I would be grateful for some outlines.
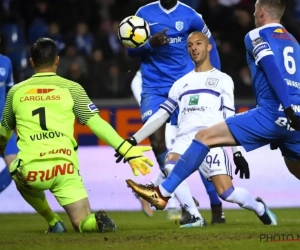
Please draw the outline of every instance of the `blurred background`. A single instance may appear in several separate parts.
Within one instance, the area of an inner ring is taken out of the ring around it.
[[[93,100],[104,99],[116,99],[121,102],[134,103],[130,87],[131,81],[139,67],[139,60],[129,58],[124,47],[120,44],[117,34],[119,22],[129,15],[134,15],[139,7],[153,1],[145,0],[2,0],[0,8],[1,37],[0,52],[10,57],[13,63],[15,83],[21,81],[31,76],[33,72],[28,62],[28,48],[39,37],[46,36],[55,40],[58,46],[61,59],[58,74],[82,84]],[[217,43],[221,60],[222,70],[230,75],[235,83],[235,95],[238,103],[246,99],[251,103],[253,98],[251,84],[251,79],[245,58],[244,37],[247,32],[254,28],[253,17],[255,0],[181,0],[202,14]],[[283,22],[287,29],[300,41],[300,0],[288,0]]]

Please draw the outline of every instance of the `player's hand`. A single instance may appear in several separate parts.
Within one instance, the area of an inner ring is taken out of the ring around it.
[[[149,151],[153,148],[149,146],[135,146],[131,145],[128,141],[124,140],[121,145],[120,145],[116,151],[126,159],[130,165],[132,169],[134,175],[137,176],[139,175],[139,172],[143,175],[150,173],[150,169],[154,164],[151,160],[143,155],[143,152]]]
[[[300,116],[297,115],[292,108],[293,107],[289,107],[285,109],[284,108],[284,112],[289,121],[291,127],[294,129],[298,131],[300,130]]]
[[[166,33],[168,29],[168,28],[160,32],[155,34],[150,38],[149,42],[152,48],[153,46],[153,48],[168,44],[169,42],[169,38],[167,34]]]
[[[270,149],[273,150],[277,150],[278,149],[278,145],[275,143],[270,143]]]
[[[247,179],[251,178],[250,177],[250,173],[248,164],[246,160],[242,155],[240,151],[239,151],[235,153],[234,152],[233,159],[236,166],[235,175],[237,175],[239,171],[240,173],[240,177],[242,180],[244,176]]]
[[[123,163],[126,163],[126,160],[123,155],[122,155],[116,151],[115,155],[113,155],[117,158],[116,163],[117,163],[121,162],[122,158],[123,160],[124,158]],[[137,144],[137,143],[134,137],[131,137],[125,140],[125,141],[129,142],[132,146],[136,146]]]

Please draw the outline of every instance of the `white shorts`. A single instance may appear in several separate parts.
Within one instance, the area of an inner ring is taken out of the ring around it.
[[[199,167],[199,171],[203,174],[205,178],[210,179],[210,177],[218,175],[227,175],[231,177],[232,179],[232,166],[226,151],[223,148],[219,147],[218,148],[214,148],[210,150],[210,151],[203,162]],[[195,136],[196,132],[181,136],[175,139],[175,141],[169,153],[176,153],[181,155],[187,150]]]

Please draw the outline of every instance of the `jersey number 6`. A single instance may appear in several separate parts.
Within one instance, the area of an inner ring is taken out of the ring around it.
[[[32,116],[39,115],[39,120],[40,126],[42,130],[48,130],[46,124],[46,118],[45,111],[45,107],[41,107],[32,111]]]
[[[289,46],[288,46],[284,48],[283,53],[284,61],[284,65],[286,69],[287,72],[292,75],[295,74],[296,70],[296,64],[294,58],[290,55],[288,54],[293,54],[294,52],[294,48]]]

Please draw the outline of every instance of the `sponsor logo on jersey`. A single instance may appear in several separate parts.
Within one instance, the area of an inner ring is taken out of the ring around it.
[[[89,105],[88,103],[88,107],[91,112],[98,111],[98,109],[94,103],[90,103]]]
[[[189,100],[189,104],[187,104],[191,106],[194,105],[198,105],[199,99],[199,95],[191,95]]]
[[[71,156],[72,154],[72,150],[66,148],[62,148],[60,149],[54,149],[47,152],[40,152],[40,157],[42,157],[48,154],[48,155],[61,154]]]
[[[168,39],[170,44],[179,43],[181,43],[183,38],[182,37],[179,37],[175,38],[170,38]]]
[[[184,27],[184,23],[182,21],[179,21],[175,22],[175,28],[179,31],[181,31]]]
[[[286,82],[288,86],[294,87],[300,89],[300,83],[295,81],[293,81],[289,79],[284,79]]]
[[[32,89],[28,90],[25,94],[46,94],[51,92],[56,89],[43,89],[39,88],[37,89]]]
[[[253,48],[254,47],[255,47],[260,44],[263,43],[263,39],[260,37],[257,38],[252,41]]]
[[[182,111],[183,114],[186,114],[192,112],[201,111],[205,111],[206,109],[206,107],[202,106],[200,107],[193,107],[189,108],[185,107]]]
[[[283,28],[279,28],[273,31],[275,33],[287,33],[287,30]]]
[[[30,139],[33,141],[38,141],[42,140],[51,139],[55,138],[64,137],[64,134],[59,132],[53,131],[55,132],[45,132],[32,135],[30,135]]]
[[[6,69],[2,67],[0,69],[0,74],[1,76],[5,76],[6,74]]]
[[[291,104],[291,106],[294,111],[294,112],[299,113],[300,113],[300,105]],[[283,106],[280,104],[278,111],[284,111]]]
[[[50,180],[59,175],[73,174],[74,172],[74,165],[71,163],[63,163],[55,166],[52,169],[36,171],[28,171],[26,181],[29,182],[34,182],[38,179],[42,182]]]
[[[148,116],[151,116],[152,114],[152,110],[147,110],[149,111],[144,112],[142,116],[142,120],[143,119]]]
[[[54,101],[62,99],[60,95],[56,95],[46,96],[37,95],[35,96],[28,96],[22,97],[20,98],[20,102],[33,101]]]
[[[219,79],[212,78],[208,78],[205,84],[206,86],[211,87],[216,87],[218,85]]]

